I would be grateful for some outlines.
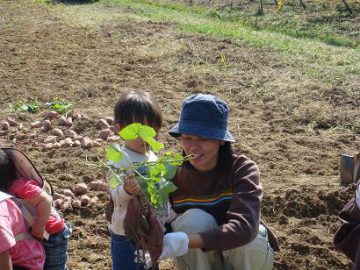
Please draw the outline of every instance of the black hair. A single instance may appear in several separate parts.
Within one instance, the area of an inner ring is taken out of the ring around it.
[[[13,161],[13,158],[11,153],[5,149],[0,149],[0,190],[4,192],[8,192],[7,191],[10,186],[16,179],[16,169],[15,165]]]
[[[233,150],[232,145],[230,142],[226,142],[221,146],[220,146],[218,154],[218,162],[217,166],[218,166],[222,169],[232,168],[232,161],[234,153]]]
[[[120,97],[116,104],[114,108],[114,120],[115,124],[120,124],[122,128],[132,123],[138,122],[142,124],[146,124],[149,125],[158,131],[162,126],[163,119],[161,111],[157,102],[153,99],[149,93],[140,91],[131,91],[131,92]]]

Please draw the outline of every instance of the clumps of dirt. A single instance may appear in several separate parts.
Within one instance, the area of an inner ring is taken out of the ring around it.
[[[320,190],[311,186],[301,186],[284,190],[281,195],[272,194],[268,194],[264,197],[262,211],[263,217],[270,226],[277,224],[275,231],[279,238],[281,252],[276,255],[275,269],[287,270],[300,269],[328,269],[328,264],[330,260],[334,269],[351,269],[351,265],[346,257],[342,255],[336,255],[332,241],[334,235],[340,225],[338,214],[346,203],[353,197],[354,185],[344,187],[340,186],[333,188],[321,188]],[[321,265],[316,261],[326,261],[326,266]],[[289,260],[290,257],[294,259]]]

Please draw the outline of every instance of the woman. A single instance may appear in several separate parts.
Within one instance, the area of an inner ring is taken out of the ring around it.
[[[176,258],[177,269],[216,270],[220,269],[249,270],[272,269],[273,263],[273,249],[278,250],[277,241],[273,234],[260,223],[260,207],[263,193],[259,178],[259,170],[257,165],[244,155],[237,156],[233,154],[231,143],[235,141],[232,135],[227,128],[228,112],[228,106],[224,101],[213,95],[197,94],[184,99],[179,123],[174,126],[169,133],[174,137],[179,137],[181,147],[185,155],[191,155],[191,159],[180,167],[174,179],[174,183],[178,188],[170,197],[173,210],[179,215],[170,225],[175,232],[186,232],[189,241],[184,241],[189,249],[185,255]],[[164,238],[165,248],[172,240]],[[274,241],[273,247],[269,243],[269,237]],[[175,250],[173,254],[180,254]],[[166,257],[172,257],[168,253]]]

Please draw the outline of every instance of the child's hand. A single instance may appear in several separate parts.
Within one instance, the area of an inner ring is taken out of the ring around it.
[[[44,225],[37,224],[36,222],[32,225],[31,229],[31,233],[33,237],[34,236],[37,239],[44,239],[46,234],[45,227]]]
[[[141,191],[140,186],[137,181],[135,177],[132,177],[127,180],[124,185],[124,188],[127,193],[131,195],[135,195],[139,193]]]

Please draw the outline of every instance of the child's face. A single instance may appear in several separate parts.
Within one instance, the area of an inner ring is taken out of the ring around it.
[[[143,154],[145,153],[148,147],[144,141],[140,138],[138,138],[134,140],[129,140],[125,141],[125,147],[133,151],[138,153]]]

